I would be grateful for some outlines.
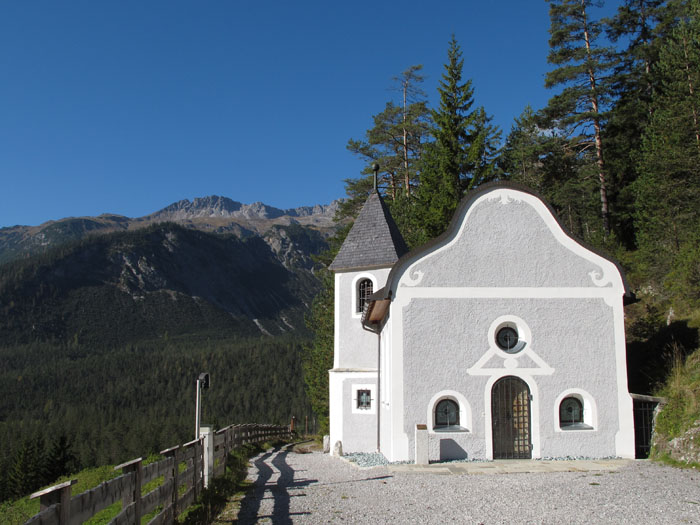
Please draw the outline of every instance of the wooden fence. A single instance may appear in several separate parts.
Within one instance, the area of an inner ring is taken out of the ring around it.
[[[100,511],[121,500],[123,510],[109,523],[113,525],[140,524],[142,517],[160,508],[159,512],[149,521],[149,525],[173,523],[178,515],[195,502],[198,496],[212,478],[219,477],[225,472],[227,455],[233,450],[245,444],[263,442],[275,439],[291,439],[290,427],[251,424],[229,426],[214,433],[203,428],[200,439],[161,451],[165,459],[143,466],[142,457],[117,466],[114,470],[121,470],[122,474],[78,495],[71,496],[71,487],[77,480],[69,481],[32,494],[31,498],[40,498],[40,512],[28,520],[24,525],[77,525],[91,518]],[[162,483],[146,494],[142,494],[142,487],[148,483],[162,477]]]

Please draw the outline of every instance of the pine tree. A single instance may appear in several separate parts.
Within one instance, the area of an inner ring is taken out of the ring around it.
[[[32,439],[25,440],[20,448],[16,452],[7,477],[8,491],[9,495],[16,499],[20,498],[39,488],[46,480],[44,448],[44,441],[42,436]]]
[[[428,130],[429,120],[429,114],[426,103],[426,95],[420,86],[425,78],[420,72],[423,66],[418,64],[410,67],[393,80],[399,84],[399,90],[402,96],[402,130],[403,134],[402,149],[402,155],[404,175],[404,196],[408,198],[412,194],[412,189],[417,183],[417,170],[415,166],[420,158],[423,142]]]
[[[374,127],[368,129],[363,140],[350,139],[347,145],[347,149],[367,161],[362,177],[345,181],[349,200],[342,205],[341,215],[354,217],[373,187],[373,174],[371,166],[376,162],[380,167],[379,185],[382,192],[392,201],[402,197],[410,197],[418,178],[418,163],[429,132],[429,113],[425,96],[420,86],[424,79],[419,73],[422,68],[421,64],[410,67],[394,80],[401,98],[398,104],[392,101],[388,102],[382,112],[373,116]]]
[[[610,80],[611,91],[615,98],[615,103],[609,114],[604,129],[606,160],[610,183],[608,195],[610,200],[615,205],[611,207],[611,218],[619,239],[630,249],[634,248],[634,198],[632,186],[638,175],[637,165],[632,152],[640,149],[642,134],[652,115],[652,98],[657,89],[658,80],[652,69],[658,58],[659,34],[664,11],[664,0],[625,0],[612,18],[605,20],[606,33],[611,42],[624,43],[625,47],[617,53],[617,62]]]
[[[51,482],[57,479],[61,476],[72,472],[75,467],[76,458],[71,451],[71,446],[65,434],[62,434],[57,438],[48,454],[46,458],[47,467],[46,468],[46,474],[47,482]]]
[[[627,47],[618,54],[619,62],[616,67],[617,75],[614,82],[618,92],[635,91],[645,111],[650,112],[650,105],[654,90],[654,80],[652,76],[652,66],[656,61],[658,53],[658,41],[657,36],[660,28],[659,24],[663,17],[665,0],[624,0],[623,4],[619,7],[614,17],[604,21],[606,25],[606,34],[613,43],[623,40],[627,42]]]
[[[570,232],[580,238],[595,244],[601,240],[591,235],[591,224],[598,220],[597,210],[595,200],[590,197],[595,194],[595,182],[586,172],[590,169],[591,159],[577,150],[578,139],[566,137],[565,131],[554,128],[541,129],[543,118],[529,107],[517,118],[505,144],[499,163],[505,178],[525,185],[536,191],[554,208],[562,222]]]
[[[426,147],[421,163],[420,183],[417,194],[419,211],[417,215],[429,239],[436,236],[446,229],[464,192],[479,185],[497,172],[496,161],[497,143],[500,139],[500,132],[489,124],[490,119],[482,108],[472,109],[474,93],[471,80],[462,81],[464,62],[461,49],[453,35],[448,48],[448,60],[439,86],[440,104],[438,109],[432,111],[434,126],[432,133],[436,140]]]
[[[545,85],[548,89],[563,85],[563,90],[549,101],[546,113],[552,122],[583,131],[589,126],[593,129],[593,135],[578,133],[583,139],[581,146],[583,150],[592,145],[595,149],[602,224],[605,232],[610,232],[610,214],[608,194],[608,177],[604,157],[602,131],[605,110],[609,103],[609,88],[614,52],[607,47],[599,46],[597,42],[603,26],[590,18],[590,8],[596,5],[592,0],[548,0],[550,7],[549,14],[551,19],[548,62],[558,67],[546,74]]]
[[[640,178],[635,182],[636,198],[637,241],[647,275],[659,286],[676,265],[679,257],[687,259],[687,254],[697,252],[697,232],[700,226],[697,204],[700,200],[700,134],[698,128],[698,113],[700,106],[700,97],[697,89],[700,84],[700,22],[697,17],[698,2],[693,2],[691,16],[674,29],[664,42],[656,68],[662,82],[654,98],[652,119],[644,134],[640,158]]]
[[[547,139],[538,125],[536,114],[529,104],[518,118],[516,117],[499,160],[499,166],[506,178],[525,185],[542,194],[544,189],[544,166],[543,157],[545,153],[544,145]]]
[[[8,476],[9,466],[7,461],[5,457],[0,456],[0,504],[6,500],[10,498],[8,482]]]
[[[479,107],[476,114],[475,131],[475,137],[469,152],[469,159],[474,165],[472,179],[470,182],[472,188],[489,181],[499,178],[502,174],[498,164],[498,159],[502,151],[501,144],[502,133],[500,129],[491,123],[493,119],[487,115],[483,107]]]

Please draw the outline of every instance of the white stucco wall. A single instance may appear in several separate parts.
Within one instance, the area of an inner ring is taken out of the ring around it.
[[[532,383],[532,432],[535,457],[561,457],[569,455],[599,457],[616,456],[615,436],[618,430],[617,380],[611,310],[602,299],[415,299],[404,309],[403,354],[404,404],[404,431],[408,437],[411,451],[414,423],[427,423],[427,411],[434,395],[444,390],[454,391],[464,396],[472,409],[472,420],[467,432],[448,436],[441,433],[431,433],[431,460],[441,459],[437,453],[440,439],[453,439],[460,444],[470,458],[485,459],[490,438],[490,388],[498,378],[511,375]],[[599,411],[596,429],[584,431],[560,431],[554,403],[561,392],[575,387],[588,392],[603,409]],[[489,326],[494,319],[514,311],[528,324],[532,332],[532,344],[519,354],[505,359],[501,353],[492,356],[478,369],[479,360],[490,355]],[[530,351],[543,362],[543,366],[532,358]]]
[[[355,311],[357,282],[364,278],[369,278],[374,282],[373,291],[377,291],[385,285],[389,270],[389,268],[362,271],[344,272],[336,272],[335,277],[335,331],[334,368],[368,368],[377,369],[377,338],[376,334],[364,330],[361,323],[361,314]]]
[[[377,369],[379,362],[379,344],[377,334],[364,330],[361,323],[361,313],[356,311],[357,285],[361,279],[368,278],[373,281],[373,291],[377,291],[386,284],[389,268],[344,272],[335,272],[335,308],[334,369],[329,371],[330,395],[330,431],[331,447],[338,441],[342,442],[344,452],[373,452],[377,450],[377,424],[380,392],[377,387]],[[371,385],[373,396],[373,407],[371,411],[357,410],[354,393],[358,385],[365,386]]]
[[[453,236],[431,250],[402,261],[392,285],[391,321],[384,328],[390,348],[387,357],[390,407],[388,429],[381,425],[389,443],[381,449],[390,460],[412,459],[414,424],[428,422],[429,404],[436,394],[447,389],[461,394],[471,406],[471,421],[469,431],[452,434],[430,433],[430,460],[440,459],[442,452],[463,453],[469,458],[492,458],[490,398],[491,387],[499,377],[511,375],[522,378],[529,386],[533,399],[531,405],[533,457],[558,457],[574,455],[592,457],[635,455],[631,399],[627,391],[622,297],[625,289],[618,268],[611,262],[582,247],[563,232],[545,205],[531,194],[500,188],[480,195],[463,211],[461,226]],[[573,389],[588,394],[597,408],[594,430],[560,431],[555,404],[563,392]],[[489,331],[496,319],[514,315],[524,323],[531,338],[522,353],[511,356],[497,350]]]
[[[357,452],[372,452],[377,450],[377,417],[378,403],[377,376],[376,372],[368,372],[330,371],[329,375],[330,391],[330,439],[332,448],[338,440],[342,442],[344,453]],[[372,393],[372,409],[357,409],[356,402],[356,393],[358,389],[369,389]]]
[[[392,320],[390,316],[386,321],[385,328],[380,334],[381,342],[380,381],[379,385],[380,411],[379,423],[380,427],[380,451],[391,450],[392,436],[392,412],[391,414],[392,406],[391,394],[392,386],[392,375],[387,372],[391,370],[391,350],[392,346],[391,341],[391,326]]]
[[[445,249],[439,250],[429,257],[430,271],[425,273],[421,286],[533,287],[553,286],[570,287],[588,287],[593,285],[589,272],[594,271],[601,272],[601,267],[591,260],[583,258],[564,245],[553,235],[549,224],[545,222],[529,200],[535,198],[529,195],[529,199],[512,199],[505,204],[499,197],[491,199],[485,198],[469,208],[468,218],[459,232],[459,240]]]

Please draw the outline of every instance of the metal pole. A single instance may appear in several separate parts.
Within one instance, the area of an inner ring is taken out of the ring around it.
[[[196,405],[195,428],[195,439],[199,439],[200,430],[200,426],[201,420],[200,421],[201,413],[201,392],[200,379],[198,378],[196,382]]]

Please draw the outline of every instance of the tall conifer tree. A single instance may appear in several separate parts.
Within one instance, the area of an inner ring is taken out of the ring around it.
[[[472,110],[474,93],[471,80],[463,80],[463,61],[461,48],[453,35],[448,48],[448,60],[439,86],[440,104],[438,110],[432,110],[434,142],[427,147],[421,162],[422,167],[418,191],[419,207],[418,217],[429,239],[445,231],[465,190],[471,189],[496,173],[495,155],[501,132],[489,124],[489,118],[481,107]]]
[[[698,231],[700,223],[696,204],[700,201],[700,134],[698,128],[698,116],[700,108],[700,23],[697,16],[700,12],[700,2],[693,1],[688,17],[666,38],[655,69],[661,80],[653,101],[653,115],[644,135],[640,158],[640,176],[635,184],[636,194],[637,241],[648,276],[660,284],[676,264],[676,259],[684,253],[699,254],[700,250]],[[700,282],[694,285],[696,293],[700,293]]]
[[[367,129],[364,140],[349,139],[347,149],[367,161],[362,177],[352,180],[346,180],[346,188],[350,201],[343,204],[342,215],[352,217],[356,214],[373,186],[371,165],[375,162],[380,166],[379,183],[382,193],[392,201],[404,197],[410,197],[418,178],[418,162],[431,128],[425,93],[420,88],[424,78],[420,73],[422,65],[415,65],[410,67],[394,79],[401,98],[397,104],[393,101],[387,102],[383,111],[373,116],[374,127]]]
[[[548,0],[550,7],[549,14],[551,19],[548,62],[558,67],[546,75],[545,86],[549,88],[563,86],[563,90],[549,101],[546,113],[550,119],[562,126],[567,126],[577,129],[586,142],[582,147],[592,144],[595,149],[600,201],[600,210],[604,231],[610,232],[610,212],[608,198],[608,177],[604,157],[602,131],[604,112],[609,101],[609,86],[614,54],[611,49],[598,45],[598,39],[602,30],[602,24],[590,18],[590,8],[600,4],[590,0]],[[592,136],[587,131],[587,127],[592,127]]]

